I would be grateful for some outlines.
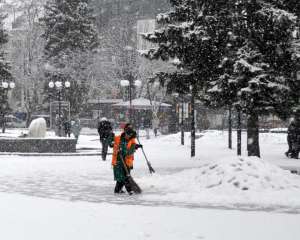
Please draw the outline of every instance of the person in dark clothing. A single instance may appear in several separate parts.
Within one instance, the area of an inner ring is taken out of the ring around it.
[[[100,140],[102,147],[102,160],[105,161],[106,159],[108,148],[112,143],[114,136],[114,135],[111,124],[106,118],[102,118],[99,123],[97,128],[99,136],[100,136]]]
[[[290,156],[292,152],[292,148],[293,136],[295,134],[293,134],[295,130],[295,123],[293,120],[288,127],[287,134],[287,135],[288,151],[284,153],[287,157],[291,157]]]
[[[70,137],[71,133],[71,124],[68,120],[64,121],[63,125],[65,134],[65,136],[66,136]]]
[[[288,133],[287,140],[289,148],[287,152],[285,154],[286,156],[291,158],[298,159],[299,155],[300,147],[300,118],[298,118],[293,121],[290,124],[288,128]]]
[[[78,143],[78,139],[81,131],[81,127],[80,120],[78,117],[76,118],[75,119],[71,121],[71,131],[73,134],[76,140],[76,144]]]
[[[126,190],[130,195],[133,193],[131,187],[125,168],[124,163],[129,173],[133,169],[134,153],[137,149],[142,147],[142,145],[136,143],[136,133],[132,128],[131,124],[126,124],[124,128],[124,132],[119,135],[114,137],[114,142],[112,162],[114,177],[116,183],[114,191],[116,194],[125,192],[121,189],[125,186]]]

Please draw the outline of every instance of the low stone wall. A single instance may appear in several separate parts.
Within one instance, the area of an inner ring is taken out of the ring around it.
[[[32,138],[0,138],[0,152],[22,152],[26,153],[30,152],[45,153],[57,153],[72,152],[76,152],[76,140],[71,138],[44,139]]]

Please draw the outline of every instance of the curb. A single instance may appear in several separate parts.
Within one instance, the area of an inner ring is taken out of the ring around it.
[[[0,156],[32,156],[36,157],[43,156],[51,156],[55,157],[60,156],[101,156],[101,152],[84,152],[66,153],[31,153],[7,152],[2,152],[1,154],[0,152]],[[111,153],[109,153],[106,155],[111,155]]]

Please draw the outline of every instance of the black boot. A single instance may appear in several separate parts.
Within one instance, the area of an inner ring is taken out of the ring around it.
[[[119,194],[120,193],[124,193],[124,191],[122,189],[124,185],[124,183],[123,182],[119,182],[117,181],[115,186],[114,193]]]

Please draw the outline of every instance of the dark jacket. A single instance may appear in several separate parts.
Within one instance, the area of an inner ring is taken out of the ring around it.
[[[102,121],[100,121],[98,125],[98,128],[97,128],[99,136],[100,136],[100,139],[106,139],[111,136],[112,131],[112,127],[110,122],[106,120]]]
[[[71,123],[69,121],[65,121],[63,124],[64,130],[66,132],[70,132],[71,130]]]
[[[291,123],[288,128],[288,140],[290,146],[290,143],[293,147],[294,148],[299,148],[300,142],[300,120],[296,121],[291,122]]]

